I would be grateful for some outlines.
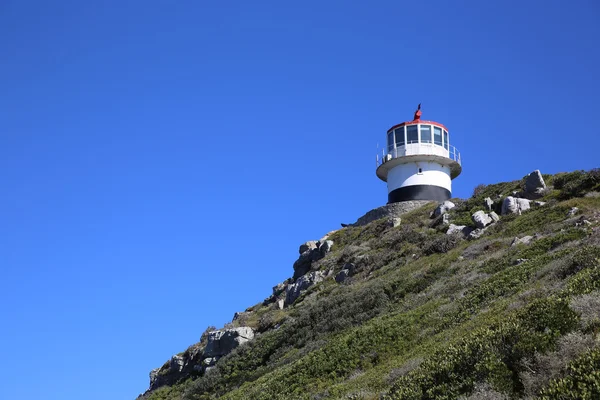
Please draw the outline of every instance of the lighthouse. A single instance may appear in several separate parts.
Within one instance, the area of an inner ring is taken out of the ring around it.
[[[420,103],[412,121],[402,123],[392,126],[387,132],[387,146],[376,158],[376,175],[387,184],[388,192],[388,204],[405,201],[418,200],[444,201],[451,197],[451,181],[459,175],[462,170],[460,154],[454,146],[450,145],[448,129],[441,123],[421,119],[421,105]]]

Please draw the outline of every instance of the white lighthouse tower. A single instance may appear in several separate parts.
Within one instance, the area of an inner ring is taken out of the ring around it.
[[[379,178],[387,183],[388,191],[388,204],[397,202],[413,200],[426,200],[443,201],[451,198],[451,180],[457,177],[462,171],[460,155],[456,148],[450,145],[448,130],[444,125],[433,121],[421,120],[421,106],[420,103],[412,121],[399,124],[390,128],[387,133],[387,147],[383,151],[381,155],[377,154],[377,166],[376,173]]]

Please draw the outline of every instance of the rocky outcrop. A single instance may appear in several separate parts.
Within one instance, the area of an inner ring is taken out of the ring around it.
[[[350,263],[346,263],[341,271],[338,272],[335,277],[335,281],[339,283],[343,283],[346,279],[354,274],[355,266],[354,264]]]
[[[286,290],[285,305],[289,305],[293,304],[298,297],[305,291],[309,288],[317,283],[321,282],[324,278],[324,273],[320,271],[313,271],[302,276],[294,283],[287,286]]]
[[[515,237],[511,244],[511,246],[516,246],[520,244],[528,245],[534,238],[534,236],[532,236],[526,235],[528,236],[524,236],[521,238]]]
[[[507,196],[504,200],[502,204],[502,209],[501,214],[503,215],[512,214],[516,214],[521,215],[522,211],[530,210],[530,200],[526,199],[518,198],[511,196]]]
[[[486,197],[484,200],[484,204],[485,208],[489,211],[492,211],[493,209],[494,202],[490,197]]]
[[[530,198],[534,198],[542,196],[546,187],[544,180],[540,171],[536,170],[527,175],[525,182],[525,189],[524,196]]]
[[[448,229],[445,233],[449,235],[458,234],[465,236],[463,237],[468,237],[468,236],[471,232],[473,229],[472,228],[467,226],[461,225],[450,224]]]
[[[332,240],[325,240],[323,241],[310,241],[303,244],[299,247],[300,256],[293,266],[294,274],[293,278],[294,280],[304,275],[310,271],[313,262],[315,262],[323,258],[331,249],[334,243]]]
[[[254,332],[252,328],[248,327],[239,327],[237,328],[233,328],[222,330],[217,330],[209,333],[208,340],[204,353],[204,358],[208,358],[221,357],[227,354],[240,345],[245,343],[254,338]]]
[[[475,224],[477,228],[482,229],[489,225],[493,223],[494,221],[490,216],[483,211],[477,211],[472,215],[472,219]]]
[[[376,208],[368,212],[357,220],[354,224],[346,225],[347,226],[362,226],[379,219],[384,218],[391,219],[421,207],[426,204],[430,203],[432,201],[424,200],[415,200],[413,201],[407,201],[388,204],[384,206]]]
[[[230,353],[232,350],[254,338],[254,332],[252,328],[248,327],[239,327],[230,329],[216,330],[208,333],[208,340],[205,347],[200,343],[195,344],[183,353],[175,355],[161,367],[150,371],[150,385],[149,390],[153,390],[166,385],[171,385],[189,376],[193,373],[202,373],[214,366],[217,361],[222,357]]]
[[[436,218],[446,213],[450,210],[454,208],[455,208],[455,204],[453,202],[449,201],[445,201],[439,205],[438,206],[433,212],[432,214],[432,218]]]

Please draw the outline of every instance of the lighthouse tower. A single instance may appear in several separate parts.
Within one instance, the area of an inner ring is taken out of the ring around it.
[[[387,132],[387,145],[381,154],[377,154],[377,166],[376,173],[379,178],[387,183],[388,191],[388,204],[397,202],[413,200],[426,200],[443,201],[451,198],[451,180],[457,177],[462,171],[460,155],[456,148],[450,145],[448,130],[444,125],[433,121],[421,120],[421,107],[420,103],[412,121],[401,123],[390,128]]]

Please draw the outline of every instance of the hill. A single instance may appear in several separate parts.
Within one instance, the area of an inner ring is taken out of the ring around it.
[[[151,387],[139,400],[194,399],[497,399],[520,398],[562,399],[600,399],[600,169],[552,175],[541,175],[537,171],[517,181],[477,186],[471,198],[443,203],[418,202],[386,206],[368,213],[354,224],[302,245],[292,278],[274,287],[270,297],[235,316],[233,321],[222,329],[208,328],[198,342],[151,373]]]

